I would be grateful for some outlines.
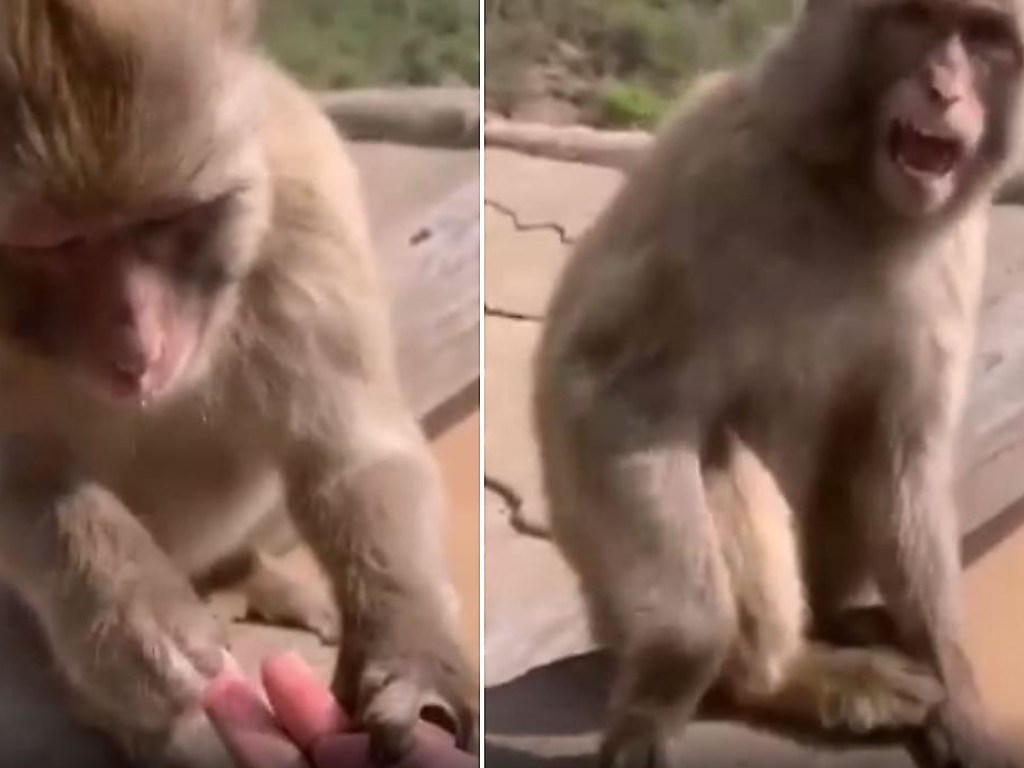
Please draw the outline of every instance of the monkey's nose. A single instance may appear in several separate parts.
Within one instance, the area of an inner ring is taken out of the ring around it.
[[[142,357],[138,356],[134,357],[121,356],[111,360],[111,368],[118,374],[128,378],[137,379],[141,379],[148,367],[146,360]]]
[[[160,357],[160,349],[155,346],[151,348],[137,338],[129,338],[120,340],[112,346],[107,355],[107,362],[111,370],[121,377],[140,382]]]

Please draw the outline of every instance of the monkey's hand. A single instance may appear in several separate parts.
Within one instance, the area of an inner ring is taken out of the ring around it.
[[[83,702],[127,749],[151,765],[196,768],[231,766],[198,706],[207,684],[223,669],[227,656],[223,629],[183,580],[169,579],[138,584],[126,593],[114,591],[97,594],[87,613],[72,610],[55,646],[73,686],[80,692]]]
[[[476,717],[472,674],[458,643],[439,619],[424,619],[421,613],[419,622],[404,616],[400,627],[392,624],[389,629],[370,633],[354,633],[348,629],[343,633],[342,652],[334,687],[341,701],[355,714],[358,721],[370,734],[371,753],[375,761],[385,765],[400,758],[411,746],[414,726],[421,717],[454,733],[458,747],[465,749],[472,742]]]

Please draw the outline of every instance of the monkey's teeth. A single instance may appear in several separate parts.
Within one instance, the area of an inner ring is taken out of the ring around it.
[[[921,129],[909,123],[895,122],[890,140],[893,158],[906,171],[915,175],[946,176],[954,169],[959,158],[961,150],[959,143],[956,139]]]

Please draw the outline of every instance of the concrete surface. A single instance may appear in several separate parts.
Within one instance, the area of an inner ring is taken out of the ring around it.
[[[485,754],[489,768],[580,768],[591,763],[609,671],[593,651],[573,577],[544,535],[546,524],[529,409],[531,359],[548,299],[573,243],[616,192],[622,177],[610,169],[544,159],[491,148],[486,152],[485,405],[485,526],[486,568],[485,669],[487,718]],[[970,615],[970,648],[985,694],[1002,729],[1024,749],[1024,664],[1017,649],[1024,646],[1024,620],[1018,619],[1018,595],[1024,592],[1024,533],[1014,533],[1013,514],[998,514],[1024,495],[1021,416],[1024,405],[1024,288],[1023,209],[997,209],[989,244],[993,264],[988,277],[976,375],[961,458],[965,528],[979,533],[971,540],[975,561],[965,584]],[[864,748],[829,751],[799,747],[789,741],[732,724],[703,722],[689,732],[690,764],[709,768],[786,765],[844,768],[911,765],[902,749]],[[1016,517],[1024,521],[1024,504]]]

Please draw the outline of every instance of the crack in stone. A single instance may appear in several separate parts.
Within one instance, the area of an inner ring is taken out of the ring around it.
[[[545,319],[541,316],[501,309],[484,304],[484,316],[516,321],[540,323]]]
[[[511,208],[489,198],[484,198],[484,205],[494,210],[510,219],[515,229],[520,232],[543,231],[553,232],[559,239],[563,245],[570,246],[576,244],[576,239],[568,234],[567,230],[560,223],[549,221],[528,223],[521,220],[517,213]]]
[[[514,532],[529,537],[549,541],[550,534],[546,527],[531,522],[523,517],[524,502],[521,496],[509,485],[485,473],[484,478],[484,487],[502,499],[508,509],[507,517],[510,525]]]

